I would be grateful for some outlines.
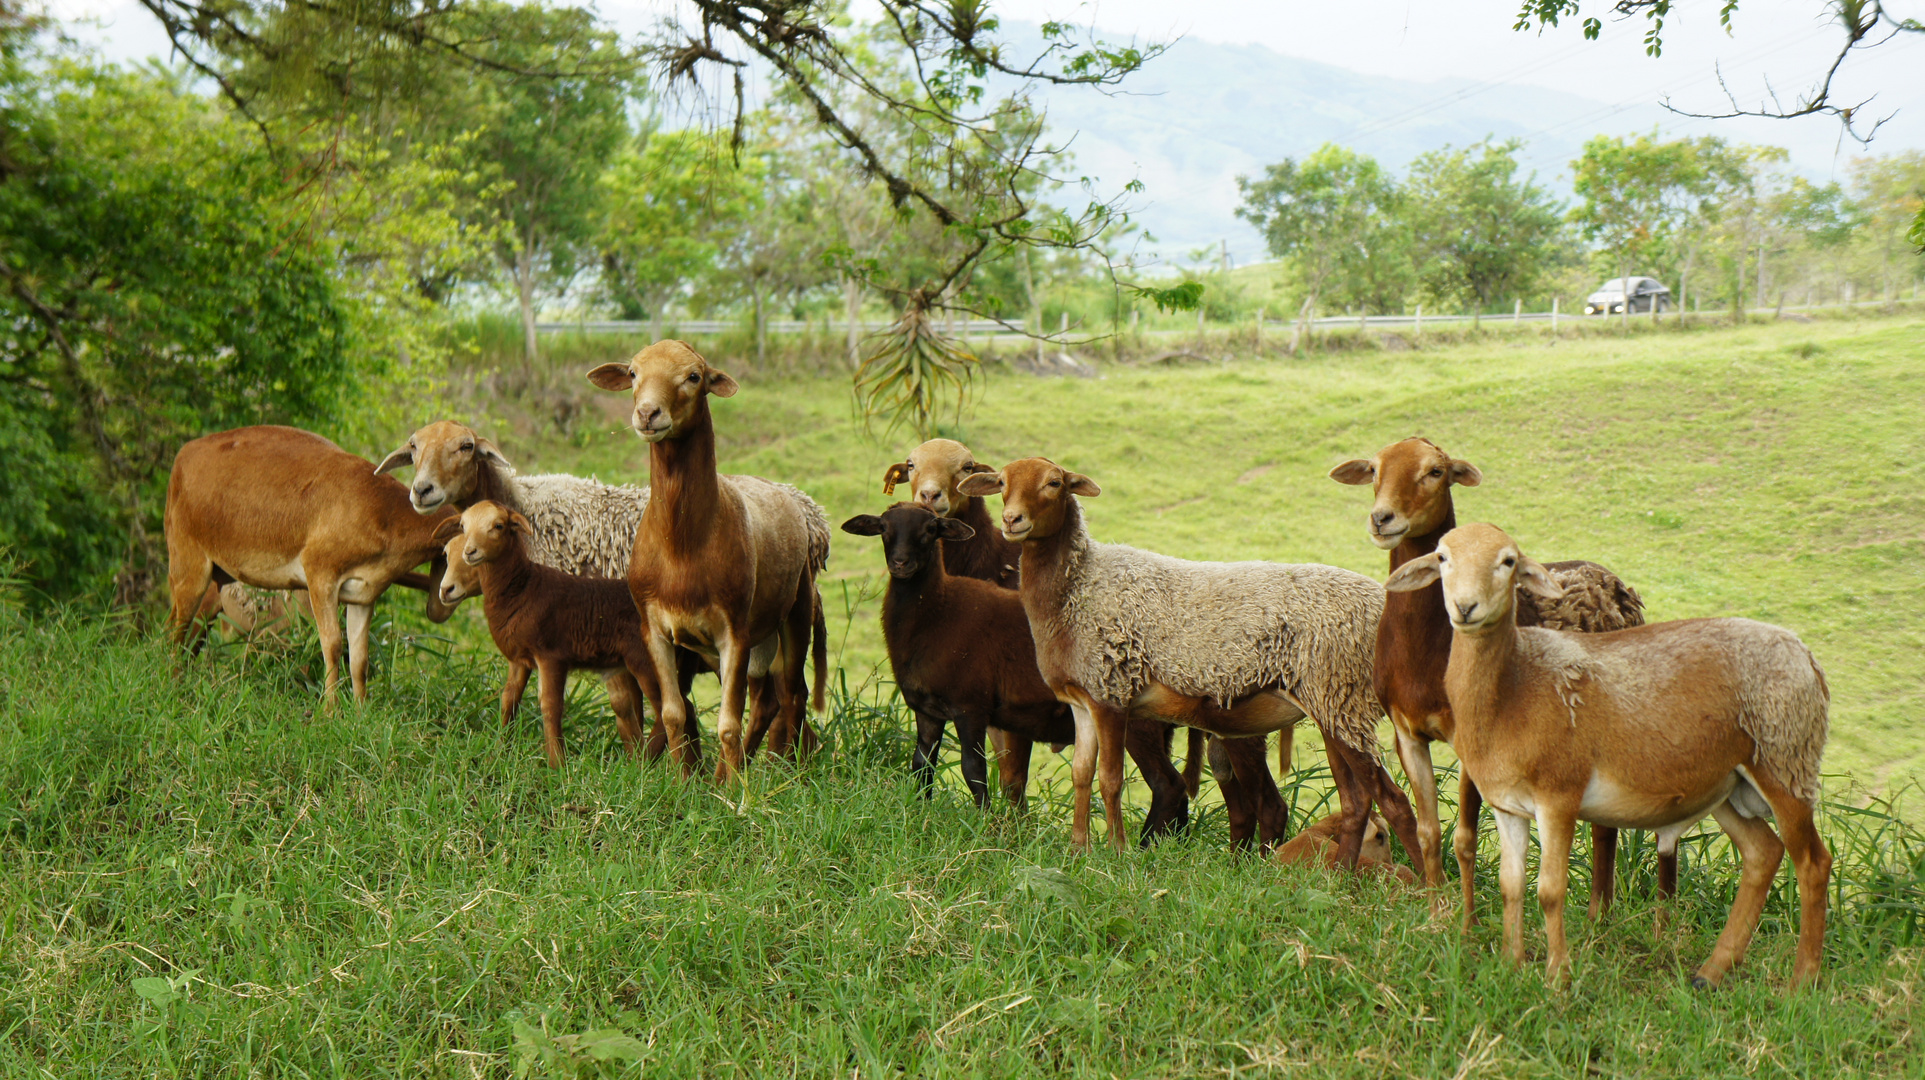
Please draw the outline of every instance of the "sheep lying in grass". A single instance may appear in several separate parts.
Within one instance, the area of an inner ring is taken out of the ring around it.
[[[1778,866],[1789,847],[1803,908],[1793,985],[1813,981],[1820,967],[1831,859],[1814,826],[1822,753],[1828,730],[1828,688],[1816,660],[1791,631],[1746,619],[1692,619],[1591,635],[1517,626],[1518,587],[1553,601],[1562,594],[1547,572],[1494,525],[1469,525],[1447,533],[1432,553],[1404,564],[1385,585],[1392,591],[1418,590],[1440,580],[1454,633],[1445,683],[1457,729],[1453,747],[1496,816],[1501,845],[1506,950],[1514,962],[1524,960],[1521,913],[1530,822],[1537,822],[1541,849],[1538,895],[1545,915],[1551,977],[1564,975],[1570,958],[1562,921],[1575,821],[1656,831],[1665,847],[1709,813],[1730,836],[1744,860],[1739,893],[1713,952],[1696,973],[1695,986],[1715,985],[1743,955],[1756,928]]]
[[[1201,728],[1221,737],[1246,737],[1286,729],[1308,714],[1322,731],[1345,817],[1339,861],[1354,867],[1373,800],[1380,803],[1413,859],[1419,852],[1410,805],[1383,769],[1377,757],[1376,726],[1382,714],[1371,687],[1374,634],[1383,603],[1381,586],[1361,575],[1329,566],[1261,563],[1194,563],[1091,539],[1077,499],[1100,494],[1095,481],[1036,457],[965,478],[959,489],[970,495],[1003,494],[1003,535],[1023,543],[1020,591],[1036,644],[1039,669],[1055,694],[1075,710],[1079,737],[1072,771],[1076,794],[1072,842],[1087,845],[1091,782],[1100,756],[1106,816],[1112,846],[1124,847],[1121,807],[1123,735],[1130,717],[1141,717]]]

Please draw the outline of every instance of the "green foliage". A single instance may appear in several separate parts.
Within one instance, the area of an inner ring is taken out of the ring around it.
[[[1161,312],[1194,311],[1201,302],[1205,292],[1205,286],[1202,282],[1191,280],[1166,288],[1151,286],[1131,285],[1126,287],[1130,294],[1150,302]]]
[[[1529,178],[1519,178],[1515,156],[1522,144],[1517,139],[1454,150],[1449,147],[1419,156],[1412,164],[1406,186],[1408,211],[1415,230],[1420,279],[1427,294],[1439,300],[1465,302],[1480,311],[1502,298],[1535,294],[1542,274],[1560,257],[1563,237],[1560,211],[1547,193]]]
[[[979,361],[958,342],[944,337],[926,306],[913,302],[894,326],[877,336],[876,343],[855,374],[856,401],[865,424],[876,418],[886,419],[885,435],[906,424],[921,439],[934,437],[945,403],[954,397],[952,416],[959,418],[969,388],[979,368]]]
[[[164,472],[179,442],[211,430],[263,421],[337,426],[350,386],[385,363],[368,353],[363,313],[334,277],[331,252],[304,231],[297,195],[253,136],[168,77],[50,59],[1,89],[12,119],[10,172],[0,184],[0,305],[9,327],[0,377],[0,439],[17,466],[0,479],[10,513],[0,519],[0,543],[27,560],[27,574],[52,597],[100,594],[117,573],[120,599],[143,600],[158,567],[157,530]]]
[[[1396,180],[1369,157],[1327,143],[1300,162],[1293,159],[1267,166],[1261,179],[1237,178],[1244,202],[1236,213],[1263,232],[1272,256],[1294,259],[1304,279],[1307,313],[1327,291],[1349,297],[1379,311],[1396,308],[1402,301],[1401,270],[1408,272],[1408,234],[1401,221],[1401,197]]]
[[[598,286],[622,319],[661,318],[665,305],[703,284],[717,264],[720,252],[754,216],[761,200],[760,156],[750,154],[738,165],[722,137],[693,131],[649,133],[637,146],[618,155],[601,178],[604,218],[597,241],[602,255]]]

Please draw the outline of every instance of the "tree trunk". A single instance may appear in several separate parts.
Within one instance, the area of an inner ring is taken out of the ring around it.
[[[532,258],[525,244],[516,254],[513,272],[517,293],[518,303],[524,331],[525,362],[531,369],[538,360],[537,335],[535,318]]]
[[[844,280],[845,306],[847,321],[847,344],[848,360],[852,370],[860,365],[860,316],[862,287],[854,275],[846,275]]]
[[[1035,348],[1035,361],[1040,365],[1043,359],[1043,312],[1034,283],[1030,247],[1026,245],[1022,248],[1024,281],[1027,299],[1033,321],[1031,330]]]
[[[764,314],[763,283],[759,277],[751,277],[751,284],[755,366],[760,369],[764,366],[766,351],[766,326]]]
[[[1620,284],[1623,297],[1621,327],[1622,331],[1628,335],[1629,331],[1629,318],[1632,300],[1628,277],[1628,253],[1620,252]]]

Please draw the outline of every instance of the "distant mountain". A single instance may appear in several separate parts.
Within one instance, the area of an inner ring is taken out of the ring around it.
[[[1193,249],[1227,240],[1231,256],[1239,264],[1266,258],[1259,233],[1233,215],[1240,201],[1234,178],[1259,174],[1264,164],[1309,153],[1328,140],[1360,150],[1399,172],[1418,154],[1448,144],[1463,146],[1487,136],[1528,138],[1523,156],[1544,186],[1568,195],[1567,165],[1597,132],[1647,131],[1670,116],[1654,104],[1622,109],[1597,101],[1533,87],[1496,87],[1462,80],[1419,82],[1378,77],[1281,54],[1264,47],[1228,45],[1185,39],[1124,82],[1128,91],[1108,96],[1082,88],[1056,90],[1045,99],[1051,129],[1073,139],[1074,173],[1098,179],[1098,191],[1115,191],[1131,178],[1141,179],[1146,190],[1133,200],[1133,218],[1158,241],[1145,247],[1183,263]],[[1006,28],[1020,47],[1040,41],[1035,27],[1011,23]]]

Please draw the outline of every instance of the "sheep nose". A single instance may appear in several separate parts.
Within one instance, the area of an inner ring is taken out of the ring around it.
[[[433,483],[425,481],[416,483],[413,487],[413,491],[417,498],[421,499],[425,499],[433,493],[434,489]]]
[[[652,428],[661,411],[659,407],[651,405],[636,408],[637,426],[646,429]]]
[[[1006,529],[1013,528],[1023,523],[1026,519],[1026,515],[1019,513],[1005,513],[1001,518]]]
[[[1465,622],[1469,621],[1480,605],[1476,602],[1461,602],[1457,605],[1459,613],[1459,622]]]
[[[1389,524],[1395,516],[1394,512],[1386,509],[1382,509],[1373,511],[1371,516],[1371,520],[1374,525],[1379,528]]]

